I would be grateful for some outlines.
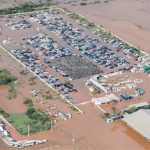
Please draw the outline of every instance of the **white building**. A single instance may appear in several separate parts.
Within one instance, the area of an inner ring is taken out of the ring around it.
[[[120,100],[117,96],[113,94],[108,94],[110,95],[107,95],[103,97],[96,98],[92,98],[91,102],[95,104],[96,105],[106,104],[112,102],[118,102]]]
[[[123,119],[122,120],[127,123],[127,125],[131,127],[134,130],[140,134],[147,139],[150,140],[150,109],[141,109],[131,114],[125,114]]]

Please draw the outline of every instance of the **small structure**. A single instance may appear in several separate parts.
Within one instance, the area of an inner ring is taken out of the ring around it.
[[[107,104],[113,102],[118,102],[120,100],[117,96],[113,94],[108,94],[110,95],[107,95],[103,97],[96,98],[92,98],[91,102],[95,104],[96,105]]]
[[[59,111],[58,114],[62,119],[66,120],[71,119],[72,115],[69,113],[67,113]]]

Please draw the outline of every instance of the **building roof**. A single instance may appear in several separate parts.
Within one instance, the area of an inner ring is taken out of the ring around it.
[[[150,71],[150,67],[149,66],[145,66],[144,69],[145,72]]]
[[[117,96],[113,94],[108,94],[110,95],[104,95],[106,96],[96,98],[92,98],[92,100],[91,101],[97,105],[99,105],[111,102],[115,101],[119,101],[120,100]]]
[[[144,137],[150,140],[150,109],[141,109],[131,114],[125,114],[123,119],[122,120],[124,121],[132,128]]]

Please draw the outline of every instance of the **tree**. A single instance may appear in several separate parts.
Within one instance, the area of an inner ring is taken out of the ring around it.
[[[17,79],[13,76],[11,74],[8,70],[4,69],[0,70],[0,85],[6,85],[16,80]]]
[[[117,108],[116,107],[112,107],[111,109],[114,114],[118,113],[117,112]]]
[[[127,113],[131,114],[136,111],[136,107],[134,106],[132,107],[130,107],[127,111]]]
[[[103,117],[106,119],[107,118],[111,115],[110,114],[106,112],[107,113],[104,113]]]
[[[32,117],[32,115],[35,111],[36,110],[32,107],[28,108],[28,110],[26,112],[26,114],[30,117]]]
[[[32,100],[30,98],[26,97],[24,101],[24,103],[25,105],[32,104]]]

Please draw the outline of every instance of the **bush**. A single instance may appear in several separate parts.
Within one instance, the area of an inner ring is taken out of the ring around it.
[[[8,84],[9,88],[8,90],[9,92],[8,99],[16,98],[17,94],[16,87],[16,83],[12,82]]]
[[[50,100],[53,99],[53,96],[51,95],[44,95],[42,96],[45,100],[49,100],[48,99]]]
[[[5,112],[5,111],[0,108],[0,113],[4,118],[8,118],[9,116],[9,114]]]
[[[80,5],[85,6],[87,5],[87,3],[83,2],[81,3],[80,4]]]
[[[19,72],[21,73],[19,74],[26,75],[28,74],[28,71],[26,70],[23,70]]]
[[[33,106],[33,103],[31,99],[26,97],[24,101],[24,104],[29,106]]]
[[[0,9],[0,15],[4,15],[16,13],[27,12],[33,11],[37,9],[37,8],[42,6],[46,6],[47,3],[47,6],[51,5],[51,1],[49,0],[48,0],[46,4],[42,3],[42,2],[38,4],[30,3],[25,2],[25,3],[18,6],[12,8]]]
[[[31,119],[30,126],[30,128],[32,133],[35,133],[42,130],[46,130],[50,129],[51,125],[51,122],[48,116],[48,115],[41,111],[38,111],[33,108],[28,108],[27,113],[26,111],[26,115]]]
[[[32,107],[28,108],[28,110],[26,111],[26,115],[30,116],[28,117],[32,117],[32,116],[35,111],[36,110]]]
[[[11,74],[8,70],[4,69],[0,70],[0,85],[6,85],[16,80],[17,79],[13,76]]]

